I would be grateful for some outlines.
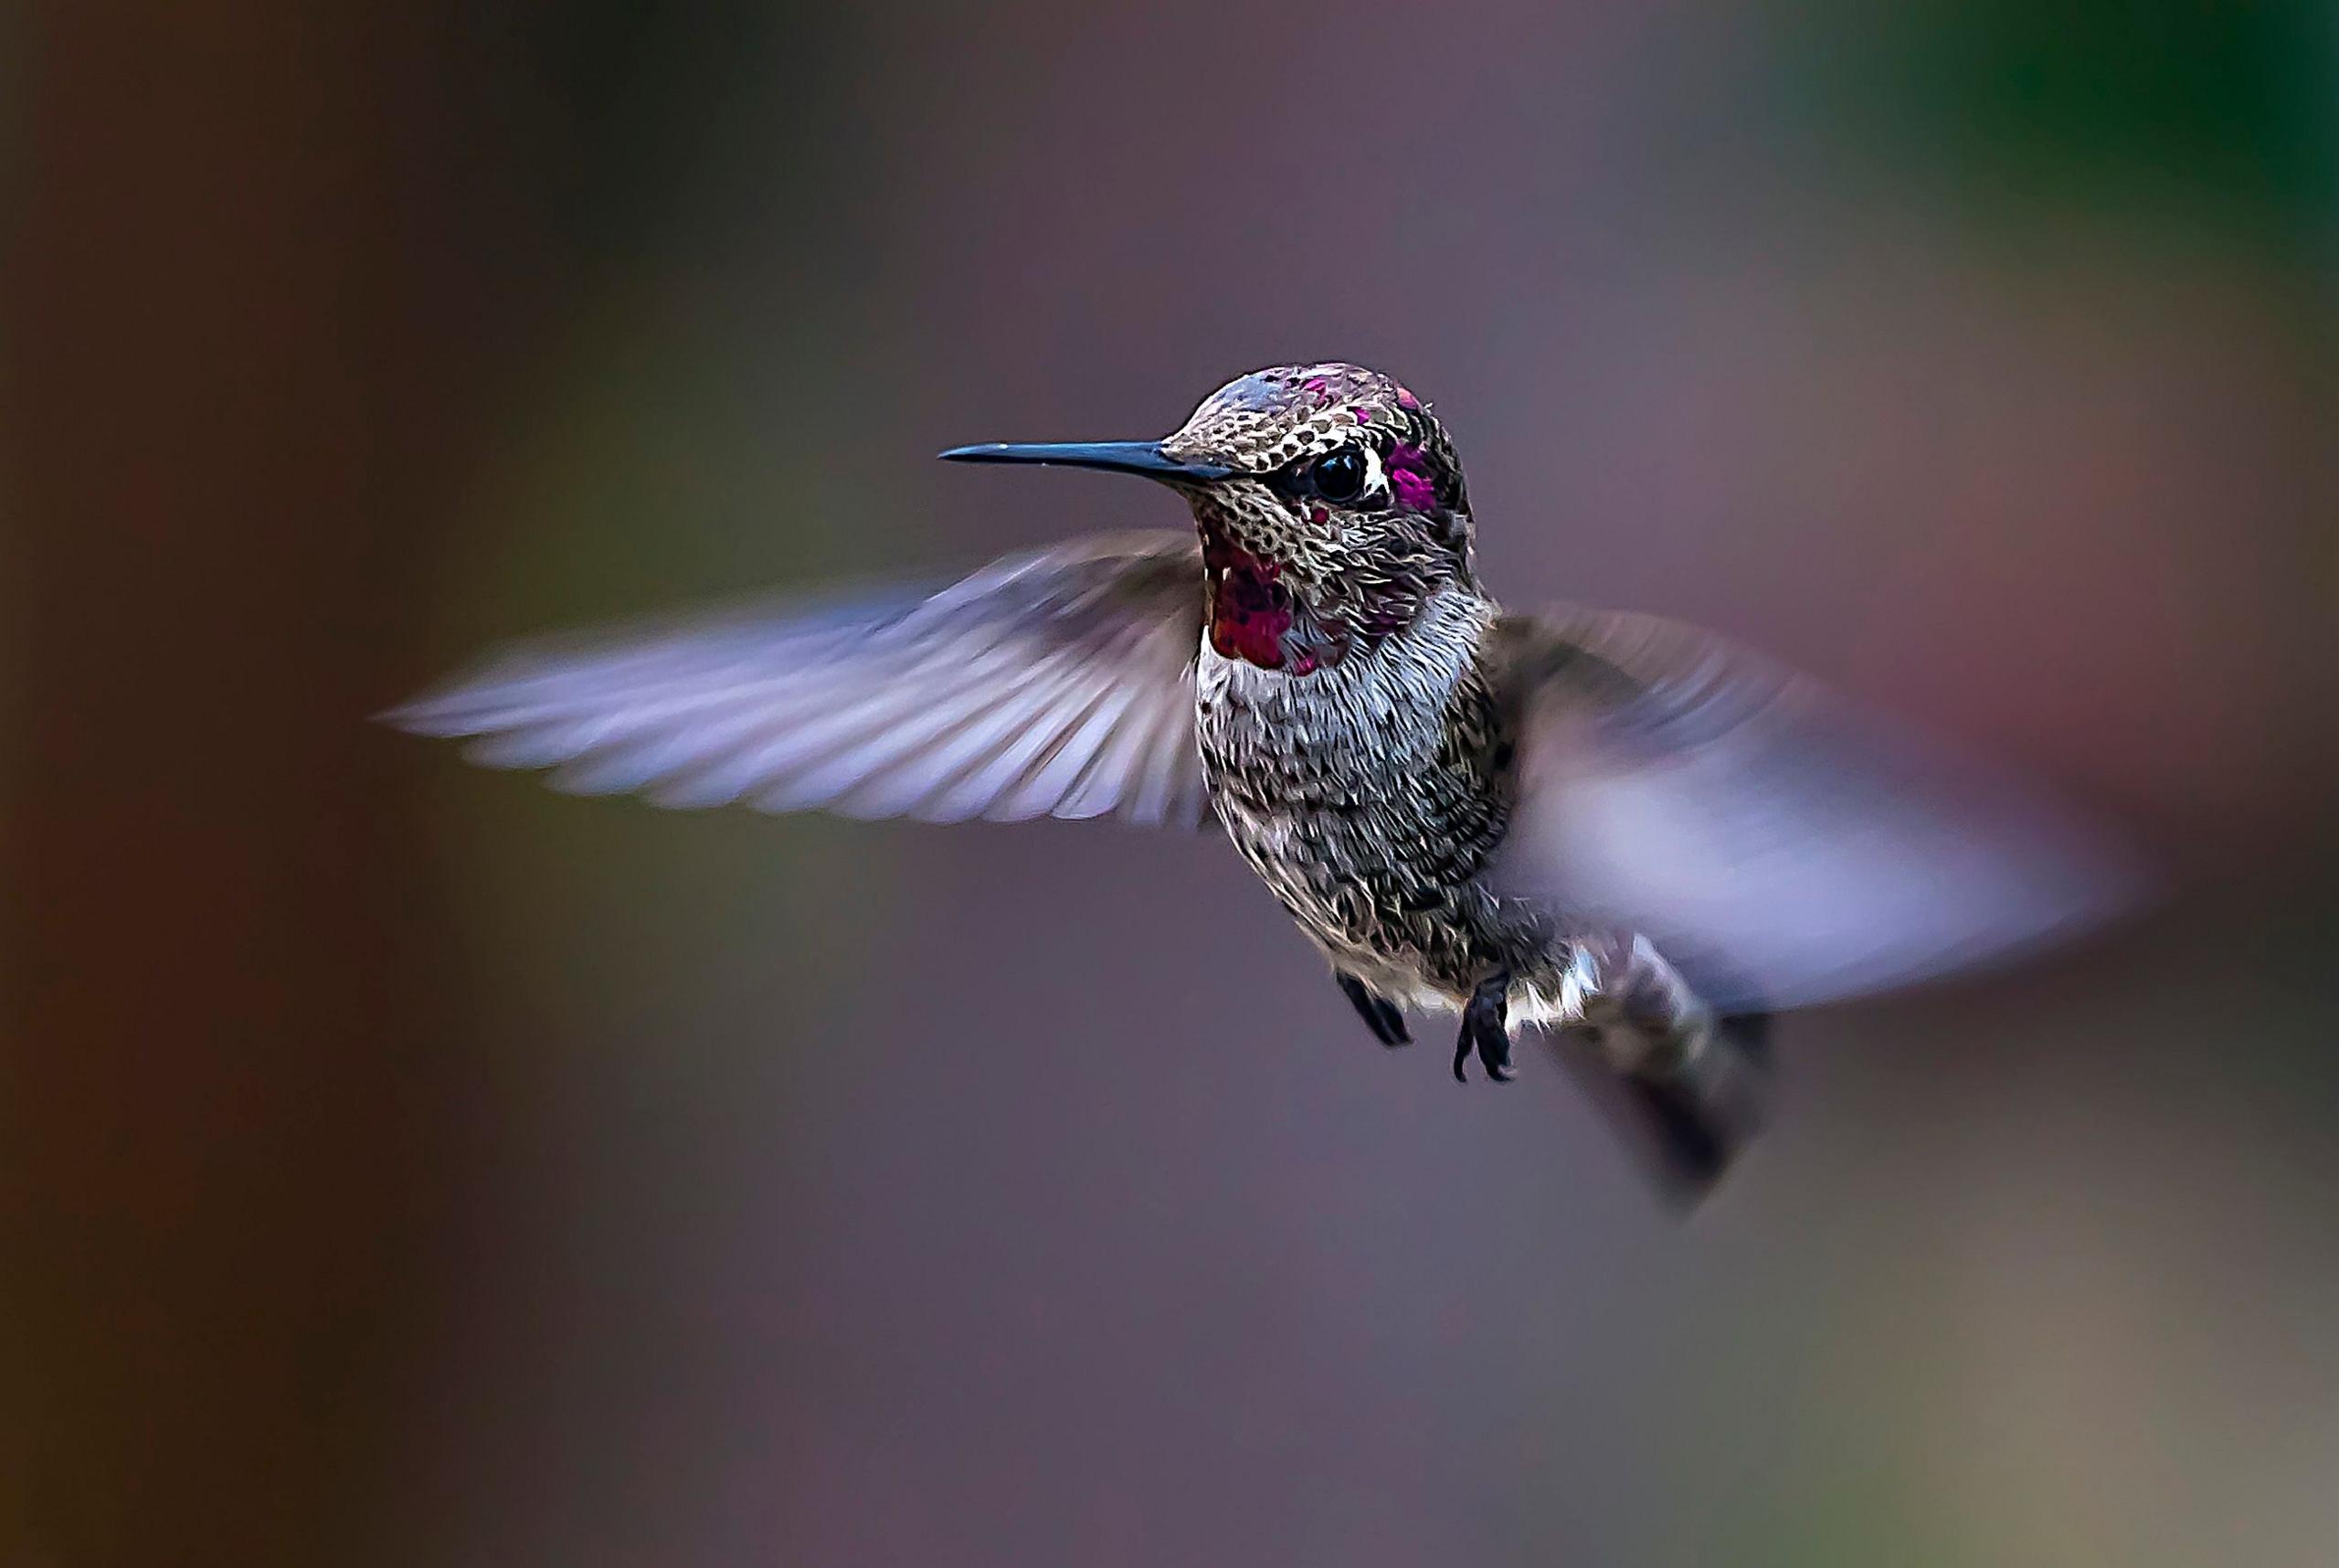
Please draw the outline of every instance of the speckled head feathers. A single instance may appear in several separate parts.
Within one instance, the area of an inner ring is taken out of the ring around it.
[[[1445,429],[1425,403],[1391,376],[1355,365],[1330,362],[1265,368],[1236,378],[1207,397],[1180,429],[1162,442],[1165,450],[1180,458],[1220,463],[1251,475],[1269,475],[1349,445],[1369,448],[1390,480],[1392,502],[1412,511],[1467,510],[1458,459]]]
[[[1472,526],[1460,464],[1447,434],[1424,401],[1387,374],[1344,363],[1270,367],[1239,377],[1210,396],[1159,449],[1171,460],[1232,471],[1206,483],[1182,484],[1203,536],[1215,604],[1222,612],[1264,581],[1274,591],[1250,596],[1289,616],[1292,630],[1277,633],[1291,666],[1336,662],[1360,643],[1371,644],[1411,623],[1420,606],[1444,585],[1471,582]]]
[[[1353,365],[1329,362],[1260,369],[1212,393],[1176,432],[1159,441],[997,442],[951,449],[941,456],[964,462],[1056,464],[1138,474],[1171,485],[1188,500],[1201,536],[1214,647],[1264,667],[1307,674],[1406,628],[1433,596],[1451,585],[1474,591],[1471,519],[1458,459],[1444,429],[1423,401],[1392,376]]]

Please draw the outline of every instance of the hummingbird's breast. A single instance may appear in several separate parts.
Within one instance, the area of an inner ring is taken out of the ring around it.
[[[1527,962],[1522,948],[1540,946],[1480,883],[1480,874],[1509,823],[1508,743],[1479,662],[1480,643],[1497,611],[1489,600],[1455,588],[1431,601],[1413,625],[1311,674],[1297,675],[1224,657],[1204,640],[1198,673],[1198,731],[1203,765],[1218,812],[1237,849],[1307,934],[1338,963],[1367,974],[1408,1000],[1459,1001],[1485,974]]]

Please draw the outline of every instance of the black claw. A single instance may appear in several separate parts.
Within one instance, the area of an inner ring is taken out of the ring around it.
[[[1457,1082],[1467,1082],[1464,1065],[1475,1049],[1492,1082],[1511,1082],[1509,1039],[1507,1027],[1508,973],[1489,977],[1478,986],[1465,1009],[1452,1066]]]
[[[1384,1045],[1393,1047],[1412,1043],[1402,1012],[1391,1001],[1375,992],[1358,977],[1343,971],[1336,971],[1336,979],[1343,992],[1377,1039]]]
[[[1510,1063],[1510,1039],[1504,1021],[1498,1020],[1482,1028],[1479,1042],[1479,1054],[1491,1079],[1498,1082],[1508,1082],[1513,1076]]]

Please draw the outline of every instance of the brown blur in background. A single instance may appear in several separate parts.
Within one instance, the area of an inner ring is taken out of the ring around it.
[[[0,189],[6,190],[0,956],[0,1564],[2314,1564],[2339,1551],[2339,916],[2332,807],[2339,794],[2339,26],[2326,6],[2274,0],[2044,6],[2005,0],[1108,8],[201,0],[0,11]],[[1242,369],[1328,355],[1384,365],[1434,398],[1466,449],[1490,579],[1516,603],[1564,596],[1696,617],[2012,758],[2139,835],[2173,877],[2160,915],[2044,967],[1791,1020],[1778,1125],[1706,1209],[1678,1224],[1542,1058],[1508,1092],[1453,1086],[1437,1046],[1384,1054],[1223,845],[1089,823],[933,830],[567,800],[365,721],[483,645],[514,635],[778,585],[953,566],[1089,527],[1177,522],[1170,497],[1100,478],[946,470],[929,453],[967,440],[1154,435]]]

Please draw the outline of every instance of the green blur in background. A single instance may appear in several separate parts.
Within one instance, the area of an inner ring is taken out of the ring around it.
[[[2339,988],[2332,975],[2339,695],[2339,16],[2310,5],[1790,4],[894,7],[251,4],[50,7],[0,17],[9,522],[0,816],[11,919],[0,965],[0,1564],[1265,1563],[2314,1564],[2339,1537]],[[1468,463],[1489,580],[1518,604],[1566,597],[1696,618],[2006,757],[2129,830],[2166,868],[2168,901],[2145,922],[2038,968],[1789,1020],[1777,1126],[1705,1210],[1677,1224],[1547,1063],[1499,1095],[1366,1040],[1286,922],[1222,845],[1074,822],[944,830],[569,800],[365,720],[502,638],[778,587],[953,569],[1084,528],[1173,523],[1172,503],[1075,475],[971,475],[926,460],[964,440],[1152,436],[1243,369],[1318,356],[1385,365],[1437,402]]]

